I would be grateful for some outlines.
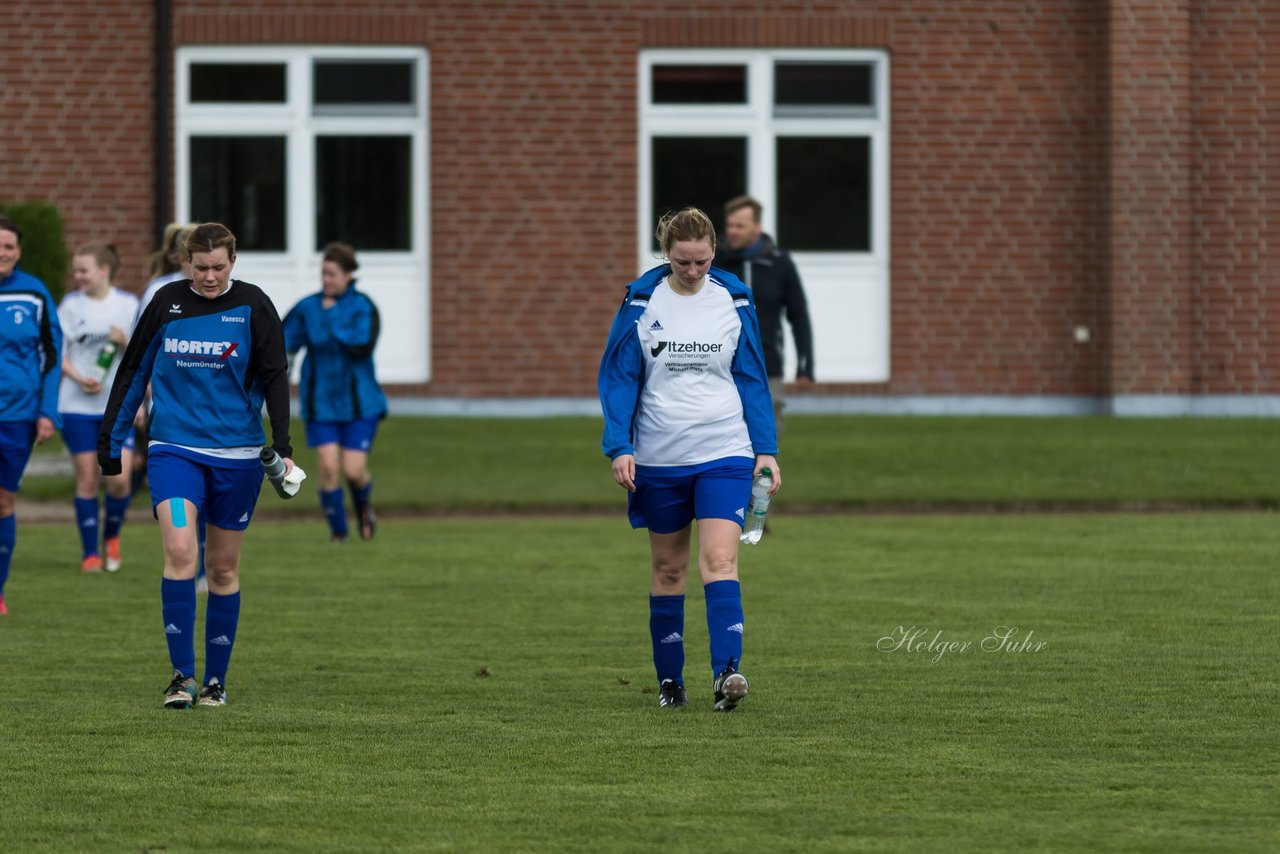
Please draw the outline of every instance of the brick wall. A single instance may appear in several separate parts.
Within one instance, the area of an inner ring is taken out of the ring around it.
[[[892,380],[884,385],[824,387],[825,392],[912,394],[1074,394],[1280,391],[1280,367],[1268,353],[1270,323],[1280,310],[1266,276],[1276,268],[1276,179],[1274,95],[1280,90],[1275,52],[1280,0],[1111,0],[832,2],[507,2],[228,2],[212,5],[176,0],[174,44],[301,43],[422,44],[431,50],[431,224],[434,381],[416,391],[449,396],[591,395],[603,334],[634,263],[637,178],[636,58],[645,47],[839,47],[884,48],[891,53]],[[71,240],[114,237],[136,269],[151,241],[151,5],[144,0],[49,5],[23,1],[13,13],[26,30],[0,57],[11,162],[0,197],[52,197],[68,217]],[[1073,340],[1077,325],[1092,331],[1088,343]]]
[[[1193,390],[1208,393],[1275,392],[1280,374],[1280,291],[1275,287],[1280,259],[1280,177],[1277,173],[1277,146],[1280,142],[1280,53],[1280,3],[1272,1],[1254,3],[1199,3],[1193,8],[1192,151],[1195,266],[1192,271],[1192,319],[1195,347],[1190,376]]]
[[[51,4],[37,0],[21,0],[7,5],[4,45],[0,52],[0,90],[3,94],[4,167],[0,179],[0,199],[13,200],[43,199],[57,204],[65,218],[69,248],[91,241],[115,242],[122,256],[121,284],[135,288],[141,287],[145,256],[160,235],[152,235],[153,185],[152,181],[153,111],[152,3],[145,2],[71,2]]]

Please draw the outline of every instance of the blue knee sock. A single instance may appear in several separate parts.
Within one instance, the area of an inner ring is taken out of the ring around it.
[[[16,515],[11,515],[7,517],[0,518],[0,595],[2,595],[9,573],[12,555],[16,545]]]
[[[97,498],[87,498],[74,497],[74,503],[77,524],[82,544],[83,558],[98,554],[98,528],[99,503]]]
[[[683,684],[684,647],[683,636],[685,595],[656,596],[651,594],[649,598],[650,608],[650,628],[655,668],[659,682],[671,679]]]
[[[743,612],[740,587],[738,580],[724,580],[710,583],[704,586],[713,675],[717,675],[732,662],[735,669],[740,669],[743,641]]]
[[[353,483],[348,483],[351,493],[354,506],[358,515],[370,502],[372,487],[372,479],[362,487],[356,487]]]
[[[241,599],[239,591],[228,595],[220,595],[209,592],[206,616],[206,664],[203,684],[208,684],[214,677],[224,686],[237,630]]]
[[[195,649],[194,636],[196,616],[196,593],[194,579],[179,580],[162,578],[161,590],[162,600],[162,612],[167,643],[173,669],[188,677],[195,676]]]
[[[327,521],[333,535],[344,537],[348,536],[348,528],[344,503],[344,494],[342,488],[329,491],[319,490],[320,502]]]
[[[131,497],[127,495],[119,498],[108,495],[105,500],[106,511],[103,534],[104,539],[111,539],[119,536],[120,532]]]

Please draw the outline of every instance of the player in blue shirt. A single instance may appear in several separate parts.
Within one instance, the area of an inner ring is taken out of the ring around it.
[[[264,477],[258,455],[265,443],[260,412],[265,401],[275,450],[292,469],[289,429],[289,386],[281,323],[270,298],[256,285],[230,279],[236,257],[234,235],[220,223],[203,223],[194,229],[185,244],[194,279],[173,282],[160,289],[139,320],[112,387],[97,451],[104,474],[120,473],[122,446],[150,381],[152,397],[149,425],[148,475],[154,511],[162,533],[164,568],[161,589],[163,623],[174,675],[164,695],[165,707],[218,706],[226,703],[226,675],[238,625],[240,552]],[[206,659],[203,686],[197,699],[194,635],[196,615],[197,516],[207,519],[205,559],[209,592],[206,616]]]
[[[308,446],[315,449],[319,470],[319,497],[335,543],[348,540],[348,530],[340,477],[345,477],[352,496],[361,537],[367,541],[374,536],[377,520],[371,504],[372,479],[367,464],[379,421],[387,414],[387,400],[375,377],[373,354],[381,330],[378,309],[369,297],[357,290],[354,275],[359,266],[352,246],[333,242],[322,252],[322,291],[302,299],[284,318],[286,350],[291,356],[304,347],[307,352],[301,369],[300,408],[305,423]]]
[[[697,519],[698,567],[704,587],[716,711],[732,711],[747,693],[748,681],[740,671],[744,626],[737,551],[754,475],[767,466],[774,474],[772,493],[780,487],[775,427],[758,326],[749,289],[735,277],[711,267],[716,245],[714,226],[702,211],[689,208],[663,218],[658,227],[658,243],[668,261],[630,284],[613,326],[599,370],[598,388],[605,421],[603,446],[616,483],[629,491],[629,516],[633,528],[648,528],[651,553],[650,628],[661,707],[687,706],[683,669],[684,596],[690,560],[692,522]]]
[[[48,291],[38,279],[16,268],[21,257],[22,230],[13,220],[0,215],[0,378],[0,496],[0,616],[8,614],[4,591],[16,542],[16,519],[14,514],[16,497],[33,445],[47,441],[61,424],[57,406],[62,336],[55,305]]]

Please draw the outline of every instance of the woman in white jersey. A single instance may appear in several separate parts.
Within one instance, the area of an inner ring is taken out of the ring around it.
[[[630,493],[628,509],[632,528],[648,528],[651,550],[650,627],[660,706],[672,708],[688,705],[683,679],[684,592],[689,568],[693,520],[698,528],[698,569],[704,587],[716,711],[732,711],[748,692],[748,681],[740,671],[744,625],[737,556],[753,476],[766,466],[773,470],[773,493],[781,486],[771,399],[751,291],[737,278],[711,266],[716,246],[715,228],[702,210],[687,208],[660,220],[657,239],[666,261],[630,284],[612,328],[599,371],[598,388],[605,421],[602,449],[612,462],[613,479]]]
[[[105,519],[100,526],[99,491],[102,485],[96,454],[98,436],[108,396],[105,390],[114,378],[138,307],[138,298],[111,285],[120,263],[114,246],[95,242],[78,248],[73,256],[72,271],[77,290],[69,294],[57,310],[64,337],[59,403],[64,441],[72,456],[75,479],[75,512],[82,545],[81,571],[100,572],[105,566],[99,551],[100,533],[107,571],[117,571],[122,563],[119,535],[130,498],[130,481],[127,474],[105,478],[106,506]],[[125,472],[129,471],[133,437],[125,443]]]

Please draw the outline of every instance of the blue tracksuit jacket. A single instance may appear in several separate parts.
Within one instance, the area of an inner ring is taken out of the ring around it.
[[[634,424],[638,403],[645,381],[645,367],[636,327],[636,323],[647,307],[650,295],[671,271],[667,264],[648,271],[627,286],[626,294],[612,326],[598,372],[598,392],[604,416],[603,452],[610,459],[634,452]],[[724,287],[731,293],[741,321],[741,333],[732,363],[732,372],[743,406],[743,411],[754,454],[776,454],[778,450],[772,403],[761,345],[759,326],[750,290],[732,274],[712,266],[705,287]]]
[[[377,308],[369,297],[357,290],[354,279],[345,294],[327,311],[322,306],[323,295],[319,293],[304,298],[286,316],[284,322],[285,347],[290,356],[304,347],[308,350],[302,366],[300,384],[300,410],[304,421],[343,422],[368,418],[383,418],[387,411],[386,398],[375,377],[373,354],[380,332],[380,318]]]
[[[57,428],[62,426],[58,411],[58,389],[61,375],[62,331],[51,295],[39,279],[16,268],[9,276],[0,281],[0,358],[0,422],[33,422],[40,417],[49,418]]]

